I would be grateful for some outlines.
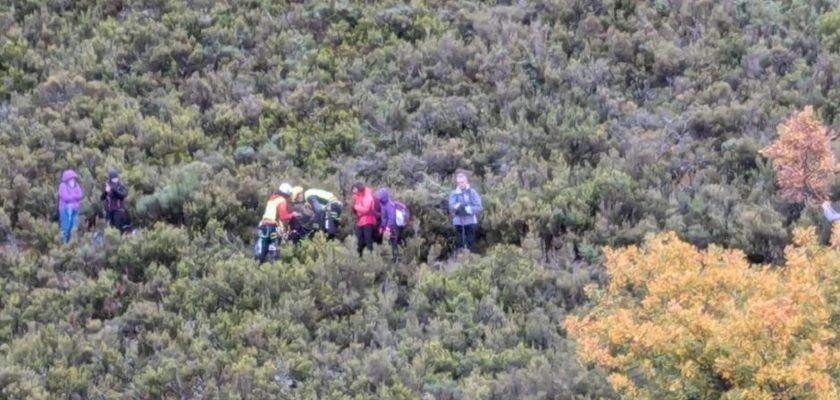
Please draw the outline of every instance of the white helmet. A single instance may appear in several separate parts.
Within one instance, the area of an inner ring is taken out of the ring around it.
[[[284,195],[291,195],[292,190],[292,186],[289,183],[285,182],[279,186],[279,192]]]

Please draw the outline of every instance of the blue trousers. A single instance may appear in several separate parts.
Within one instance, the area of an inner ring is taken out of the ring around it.
[[[77,210],[68,209],[60,210],[60,227],[62,234],[64,242],[67,243],[69,242],[73,231],[78,221],[78,217],[79,213]]]
[[[265,225],[260,228],[259,238],[257,239],[261,241],[260,252],[258,259],[261,263],[265,261],[267,256],[269,252],[269,246],[273,244],[279,247],[280,239],[277,234],[276,230],[276,226],[270,225]]]

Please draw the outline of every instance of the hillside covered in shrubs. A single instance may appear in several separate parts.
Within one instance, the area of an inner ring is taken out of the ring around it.
[[[4,0],[0,10],[0,398],[286,398],[521,399],[615,398],[628,393],[633,366],[622,362],[621,381],[593,357],[577,357],[580,344],[567,337],[566,317],[587,314],[610,281],[604,249],[643,244],[647,235],[670,231],[691,248],[738,249],[738,263],[802,266],[785,259],[796,227],[816,227],[816,240],[828,243],[830,229],[813,200],[794,202],[779,189],[772,161],[762,151],[778,137],[778,126],[808,106],[832,135],[840,120],[840,10],[829,0],[650,0],[412,1]],[[344,215],[341,241],[314,240],[282,248],[283,262],[258,265],[250,251],[266,199],[282,180],[333,191],[348,202],[353,181],[387,187],[412,210],[413,224],[398,263],[391,265],[387,245],[360,260],[354,253],[351,216]],[[454,231],[445,205],[455,172],[465,170],[485,199],[479,234],[480,254],[453,258]],[[55,196],[62,170],[75,168],[86,191],[79,230],[69,245],[62,244]],[[125,237],[103,226],[100,194],[110,169],[118,169],[130,190],[127,205],[138,235]],[[723,394],[733,385],[706,370],[703,393]],[[827,332],[838,332],[835,310],[825,322]],[[820,345],[835,346],[837,341],[820,335]],[[832,302],[839,291],[821,287]],[[834,369],[824,372],[836,383],[840,377]]]

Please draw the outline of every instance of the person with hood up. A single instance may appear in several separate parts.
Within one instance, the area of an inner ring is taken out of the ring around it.
[[[398,246],[402,238],[403,231],[403,227],[397,224],[397,203],[392,201],[389,189],[385,188],[380,188],[377,192],[377,196],[379,203],[380,213],[381,219],[379,232],[383,239],[389,241],[392,249],[392,261],[396,263],[398,256]]]
[[[372,254],[373,250],[374,237],[378,222],[377,214],[378,210],[377,203],[373,195],[372,189],[357,181],[352,187],[353,197],[353,209],[356,216],[356,226],[355,233],[357,240],[357,250],[360,257],[361,257],[366,246]]]
[[[84,191],[80,183],[80,177],[73,169],[63,171],[58,190],[58,203],[60,226],[64,242],[69,243],[72,233],[76,226],[81,205],[84,198]]]

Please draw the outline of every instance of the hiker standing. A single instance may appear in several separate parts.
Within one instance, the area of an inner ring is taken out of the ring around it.
[[[84,196],[84,191],[80,183],[78,174],[73,170],[68,169],[63,172],[58,190],[58,206],[60,217],[60,227],[64,242],[67,243],[71,240],[71,235],[77,223],[79,213]]]
[[[104,202],[105,214],[106,219],[111,227],[119,230],[124,234],[129,228],[127,223],[126,212],[124,205],[125,200],[128,195],[128,190],[121,180],[119,174],[116,170],[111,170],[108,176],[108,180],[101,195],[101,200]]]
[[[379,234],[386,240],[390,242],[392,250],[392,261],[396,262],[398,255],[398,242],[401,235],[401,227],[397,226],[396,221],[396,207],[394,203],[390,198],[390,191],[386,188],[380,188],[377,193],[377,197],[380,204],[380,213],[381,221],[379,229]]]
[[[374,235],[377,228],[377,203],[374,198],[371,188],[367,187],[361,183],[355,183],[352,188],[353,196],[353,209],[357,219],[355,231],[357,242],[357,251],[361,257],[366,246],[372,254],[373,250]]]
[[[480,196],[469,184],[467,175],[463,172],[456,174],[456,189],[452,191],[449,197],[449,209],[453,216],[453,222],[456,232],[456,252],[465,248],[476,254],[477,231],[478,223],[477,216],[482,209],[482,201]]]
[[[404,232],[410,218],[408,208],[402,203],[392,199],[390,194],[390,190],[386,188],[380,188],[377,192],[377,196],[380,206],[381,221],[379,231],[384,240],[389,240],[392,250],[392,261],[396,263],[398,256],[398,246],[404,243]]]

